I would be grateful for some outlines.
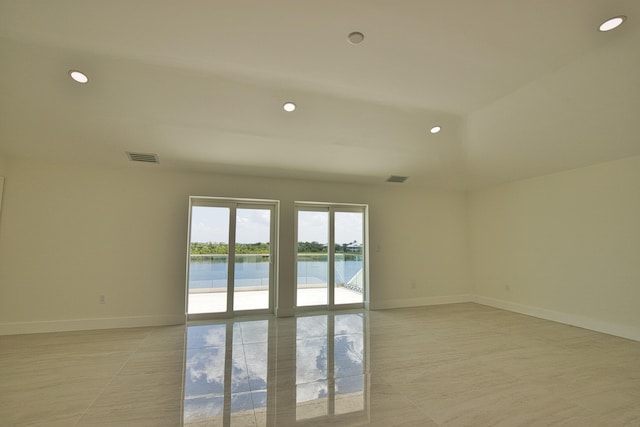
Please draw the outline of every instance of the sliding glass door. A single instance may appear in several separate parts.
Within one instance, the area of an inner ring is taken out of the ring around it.
[[[365,259],[366,241],[366,206],[305,204],[298,204],[296,210],[297,253],[296,258],[296,307],[324,307],[345,306],[362,307],[365,300],[366,288],[366,266]]]
[[[304,209],[298,209],[297,214],[297,279],[297,306],[310,306],[327,305],[329,301],[328,291],[329,279],[329,213],[328,209],[315,209],[308,207]]]
[[[335,252],[333,261],[334,269],[334,298],[335,304],[344,304],[363,303],[364,289],[364,212],[360,211],[346,212],[337,210],[334,214],[334,244]]]
[[[188,271],[188,313],[219,313],[227,311],[227,300],[229,277],[229,255],[230,207],[216,206],[196,206],[191,206],[191,216],[190,239]]]
[[[266,201],[208,198],[191,198],[190,209],[187,302],[187,314],[192,315],[231,313],[241,311],[250,311],[273,312],[273,277],[275,228],[274,224],[277,202]]]

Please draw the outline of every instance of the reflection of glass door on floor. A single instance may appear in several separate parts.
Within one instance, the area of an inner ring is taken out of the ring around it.
[[[366,277],[365,258],[366,254],[365,233],[366,207],[340,206],[298,205],[297,209],[296,226],[297,234],[296,307],[323,307],[345,306],[362,307],[365,299],[366,287]]]
[[[271,319],[236,322],[227,320],[216,323],[187,326],[187,335],[185,361],[183,420],[183,426],[237,426],[254,425],[258,419],[260,425],[276,425],[272,420],[275,414],[266,414],[273,409],[275,378],[275,336]]]
[[[365,316],[361,313],[303,316],[296,318],[296,421],[316,419],[320,420],[328,418],[344,421],[344,425],[350,425],[349,421],[361,421],[368,408],[366,347]],[[363,425],[358,422],[352,425]]]
[[[257,425],[261,426],[344,425],[369,425],[369,362],[367,317],[363,311],[345,313],[302,316],[294,318],[255,317],[250,320],[217,320],[209,323],[201,322],[187,326],[185,365],[183,381],[183,426],[215,425],[228,426]]]
[[[191,198],[191,204],[188,272],[187,313],[191,315],[210,313],[228,313],[251,310],[272,311],[273,303],[273,246],[274,238],[273,227],[275,203],[264,203],[203,198]]]

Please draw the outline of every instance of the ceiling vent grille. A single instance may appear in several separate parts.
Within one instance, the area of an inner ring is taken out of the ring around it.
[[[159,163],[159,160],[157,154],[127,152],[127,157],[128,155],[129,160],[136,162],[151,163]]]
[[[397,176],[391,175],[386,181],[386,182],[397,183],[402,183],[408,179],[408,177],[402,176]]]

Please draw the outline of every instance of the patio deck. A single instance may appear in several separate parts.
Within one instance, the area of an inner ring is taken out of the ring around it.
[[[219,292],[198,292],[189,294],[189,314],[207,313],[226,312],[226,292]],[[265,303],[268,299],[268,290],[243,290],[236,292],[235,296],[234,305],[234,310],[247,310],[259,308],[267,308]],[[312,288],[303,288],[298,290],[298,305],[303,306],[320,305],[325,303],[327,291],[325,287],[314,287]],[[335,300],[341,303],[360,303],[364,300],[362,294],[343,288],[335,288]]]

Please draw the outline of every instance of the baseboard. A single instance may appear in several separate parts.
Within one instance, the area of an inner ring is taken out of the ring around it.
[[[370,302],[369,307],[372,310],[392,309],[399,308],[406,308],[424,306],[448,304],[472,302],[474,300],[474,296],[470,295],[454,295],[450,296],[442,296],[428,297],[404,299],[397,299],[378,302]]]
[[[374,310],[401,308],[472,302],[501,309],[544,319],[591,330],[633,340],[640,341],[640,330],[629,326],[589,318],[487,297],[475,295],[454,295],[444,296],[389,300],[376,303],[369,303],[369,309]],[[176,325],[185,323],[186,316],[176,315],[160,315],[156,316],[144,316],[109,318],[78,319],[68,320],[24,322],[0,323],[0,335],[9,335],[86,330]],[[278,309],[277,317],[290,317],[296,315],[294,310]]]
[[[145,316],[106,318],[81,319],[46,321],[0,323],[0,335],[9,335],[73,331],[84,330],[107,329],[138,327],[161,326],[184,324],[187,316],[173,315],[160,315],[156,316]]]
[[[477,295],[472,297],[472,301],[484,305],[548,320],[620,337],[638,341],[640,341],[640,330],[628,326],[565,313],[555,311],[492,298]]]

